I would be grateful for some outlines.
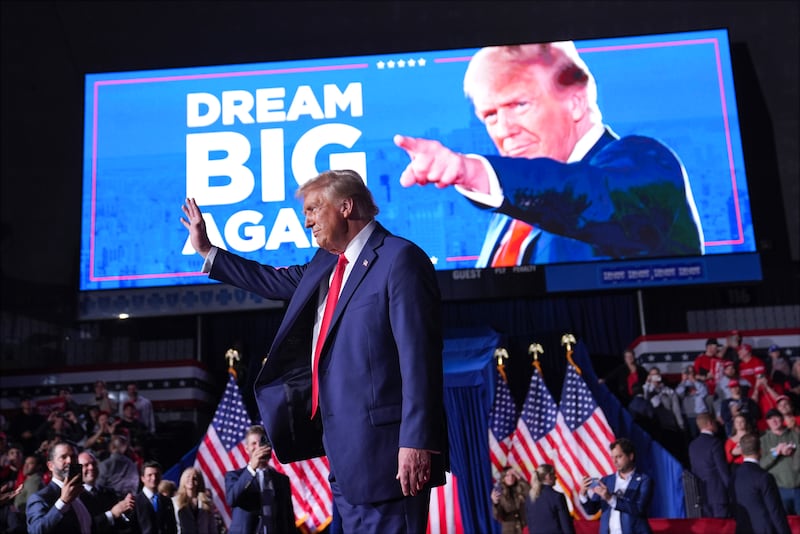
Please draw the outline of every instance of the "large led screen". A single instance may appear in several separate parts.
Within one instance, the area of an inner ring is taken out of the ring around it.
[[[484,71],[473,75],[465,96],[465,72],[480,48],[163,70],[90,74],[85,79],[85,132],[80,289],[85,291],[210,283],[180,221],[180,206],[187,196],[198,199],[214,244],[258,261],[278,266],[307,262],[316,250],[295,195],[298,185],[326,169],[352,168],[364,177],[381,211],[377,218],[388,230],[413,240],[427,252],[438,271],[533,265],[581,271],[561,271],[562,285],[588,275],[590,285],[617,285],[631,272],[667,283],[706,276],[707,259],[756,254],[726,31],[713,31],[576,41],[545,46],[543,65],[558,62],[564,53],[582,68],[531,82],[521,76],[492,82]],[[487,190],[419,183],[426,176],[438,181],[437,166],[450,162],[438,150],[481,166]],[[529,225],[522,240],[528,251],[500,255],[515,220]],[[579,98],[563,97],[562,84],[583,83]],[[573,122],[589,120],[590,127],[575,135]],[[534,50],[523,46],[507,53]],[[414,174],[406,170],[413,158]]]

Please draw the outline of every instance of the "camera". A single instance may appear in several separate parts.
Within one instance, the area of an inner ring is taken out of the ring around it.
[[[261,447],[270,445],[269,441],[266,435],[261,435],[261,437],[259,443],[259,444]]]
[[[69,468],[67,480],[71,480],[77,476],[79,476],[79,482],[83,484],[82,471],[82,465],[76,462],[70,463]]]

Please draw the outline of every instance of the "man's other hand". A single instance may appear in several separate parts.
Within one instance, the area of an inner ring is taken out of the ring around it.
[[[426,450],[400,447],[398,454],[398,472],[396,478],[400,483],[404,496],[415,496],[424,486],[430,480],[431,466],[431,453]]]

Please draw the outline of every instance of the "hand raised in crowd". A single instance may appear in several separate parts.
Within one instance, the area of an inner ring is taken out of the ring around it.
[[[15,489],[11,489],[7,490],[3,489],[0,493],[0,504],[4,504],[9,501],[13,500],[23,489],[23,485],[21,484]],[[13,488],[13,483],[11,483],[11,484]]]
[[[82,483],[82,475],[79,473],[72,478],[67,480],[64,484],[61,489],[60,499],[65,503],[70,503],[82,493],[84,489]]]
[[[127,495],[113,506],[110,511],[112,515],[115,519],[119,518],[123,514],[133,511],[135,508],[135,497],[131,493],[127,493]]]
[[[270,445],[261,445],[255,449],[251,455],[249,460],[248,465],[254,470],[265,467],[270,457],[272,449]]]

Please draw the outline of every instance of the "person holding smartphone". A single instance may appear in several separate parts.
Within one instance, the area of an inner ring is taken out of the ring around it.
[[[599,480],[588,477],[584,478],[579,494],[580,501],[588,515],[601,511],[599,534],[648,534],[652,533],[647,517],[654,488],[652,479],[646,474],[636,469],[634,444],[627,438],[620,438],[611,443],[609,447],[617,472],[604,476]]]
[[[90,513],[80,497],[83,492],[82,469],[78,461],[77,449],[70,443],[61,441],[52,446],[48,455],[47,465],[52,474],[51,482],[29,498],[26,508],[28,534],[65,534],[88,533],[93,531],[92,518]]]
[[[500,479],[492,490],[491,497],[493,505],[493,517],[500,522],[502,534],[520,534],[527,525],[526,510],[525,506],[530,486],[519,473],[509,466],[503,469]]]
[[[263,426],[255,425],[248,428],[245,437],[244,444],[249,457],[248,464],[243,468],[227,472],[225,476],[225,489],[226,501],[232,509],[232,520],[228,534],[283,534],[296,533],[295,516],[291,499],[291,490],[289,478],[270,467],[268,463],[272,456],[272,448]]]

